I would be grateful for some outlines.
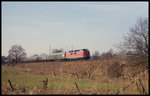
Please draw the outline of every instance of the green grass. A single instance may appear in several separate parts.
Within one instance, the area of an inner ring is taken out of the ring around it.
[[[18,72],[22,71],[22,70],[11,67],[6,66],[8,67],[4,66],[2,66],[2,73],[6,72],[7,74],[7,72],[10,73]]]

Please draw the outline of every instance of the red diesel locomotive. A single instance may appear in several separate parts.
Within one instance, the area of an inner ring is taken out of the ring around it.
[[[88,49],[80,49],[78,50],[72,50],[65,53],[65,58],[66,60],[79,59],[90,59],[90,53]]]

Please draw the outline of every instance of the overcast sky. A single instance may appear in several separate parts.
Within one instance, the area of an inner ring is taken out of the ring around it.
[[[49,54],[49,44],[52,49],[59,48],[63,48],[64,50],[79,49],[85,48],[89,49],[92,55],[97,49],[100,53],[108,51],[111,47],[114,50],[116,50],[114,46],[117,43],[122,40],[123,34],[126,34],[132,26],[136,24],[137,19],[140,17],[148,17],[148,2],[2,2],[2,42],[2,55],[7,56],[11,46],[16,44],[21,45],[25,50],[28,56],[36,54],[43,54],[41,53]]]

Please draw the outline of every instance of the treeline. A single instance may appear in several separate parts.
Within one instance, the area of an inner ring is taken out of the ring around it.
[[[98,59],[96,60],[100,59],[103,60],[101,59],[106,59],[119,58],[120,56],[120,54],[115,53],[114,54],[113,49],[110,49],[109,51],[101,53],[101,54],[97,51],[94,52],[94,54],[92,54],[91,59]]]

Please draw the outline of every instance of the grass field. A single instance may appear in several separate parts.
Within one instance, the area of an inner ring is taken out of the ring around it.
[[[61,63],[59,62],[53,62],[52,64],[51,64],[47,62],[42,64],[46,64],[41,66],[41,63],[33,63],[25,64],[14,66],[2,66],[2,94],[143,94],[145,93],[141,93],[137,88],[136,84],[134,84],[129,87],[122,92],[121,89],[129,85],[131,83],[128,81],[123,81],[121,77],[117,78],[109,78],[104,76],[99,79],[97,79],[89,78],[88,75],[83,75],[86,77],[80,76],[82,72],[77,74],[79,74],[79,77],[72,75],[74,76],[67,75],[71,73],[69,73],[65,71],[59,71],[63,69],[61,69],[72,65],[68,65],[70,64],[73,64],[73,62],[71,62],[66,66],[60,64],[60,66],[55,63]],[[44,86],[42,81],[47,79],[48,77],[47,89],[44,89]],[[13,92],[8,82],[8,80],[10,80],[12,84],[12,85],[16,90],[14,91]],[[58,67],[58,65],[60,69],[55,69],[54,68],[54,66],[52,67],[53,63]],[[148,87],[145,87],[147,94],[148,92]],[[90,73],[94,72],[92,76],[96,76],[94,71],[93,71]],[[52,71],[48,70],[48,68],[51,69]],[[87,65],[87,63],[91,64],[92,63],[86,62]],[[63,73],[63,74],[63,75],[58,72]],[[80,62],[76,62],[74,63],[78,63]],[[98,66],[94,68],[96,69]],[[64,75],[65,72],[66,74],[66,75]],[[54,70],[55,70],[57,71],[55,72]],[[71,67],[68,69],[69,70]],[[53,70],[52,69],[50,68],[53,68]]]

